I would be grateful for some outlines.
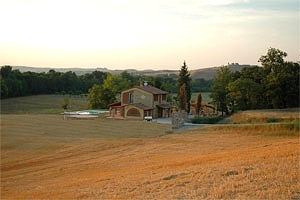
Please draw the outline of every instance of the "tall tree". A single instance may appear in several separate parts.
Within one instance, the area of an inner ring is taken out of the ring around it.
[[[266,55],[261,56],[258,61],[262,63],[263,66],[267,72],[275,71],[275,72],[285,63],[284,59],[287,55],[287,53],[275,48],[269,48]]]
[[[201,93],[199,93],[197,98],[196,109],[196,114],[199,116],[202,105],[202,97]]]
[[[8,95],[8,89],[6,84],[5,81],[1,79],[0,81],[1,81],[0,89],[1,93],[1,98],[6,98]]]
[[[228,93],[229,93],[228,89],[228,85],[232,80],[233,75],[228,66],[223,66],[218,70],[213,82],[211,96],[213,100],[217,106],[217,109],[222,112],[222,116],[223,115],[225,111],[226,114],[230,113],[228,109],[231,103],[229,98],[228,97]]]
[[[191,79],[190,74],[188,70],[188,68],[185,61],[184,61],[183,65],[180,70],[178,81],[178,96],[180,100],[180,90],[183,85],[185,86],[186,98],[185,97],[186,103],[186,110],[188,114],[190,112],[190,108],[191,92]]]
[[[229,92],[229,98],[232,99],[232,112],[235,108],[235,107],[239,110],[254,109],[259,103],[259,95],[261,94],[262,88],[259,84],[248,78],[240,78],[236,80],[229,83],[227,88]]]
[[[187,108],[187,98],[186,87],[184,83],[183,86],[182,84],[179,90],[179,107],[181,110],[185,110],[186,112]]]
[[[103,106],[101,99],[101,86],[97,84],[93,85],[93,87],[89,89],[88,100],[89,104],[89,108],[95,109],[96,108],[102,108]]]
[[[6,66],[2,66],[1,69],[1,78],[6,78],[10,75],[12,71],[12,67],[7,65]]]
[[[264,84],[266,88],[265,93],[269,103],[271,104],[273,108],[284,108],[289,107],[298,106],[299,98],[299,64],[297,63],[287,62],[283,59],[287,56],[287,53],[275,48],[269,48],[266,55],[261,56],[259,60],[267,73]]]
[[[300,97],[299,93],[300,91],[300,63],[292,62],[286,62],[284,76],[285,87],[289,89],[285,91],[285,99],[286,107],[299,107]]]
[[[106,88],[97,84],[95,84],[89,91],[88,97],[89,105],[90,108],[107,108],[109,104],[115,102],[116,98],[115,94],[110,88]]]
[[[129,88],[130,86],[129,82],[121,76],[120,75],[116,75],[108,74],[106,78],[103,83],[103,88],[106,88],[111,90],[115,95],[120,93],[122,91]]]

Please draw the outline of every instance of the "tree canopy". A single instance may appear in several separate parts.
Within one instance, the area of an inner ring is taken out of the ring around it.
[[[262,67],[251,67],[243,68],[241,72],[232,72],[225,66],[219,70],[212,84],[212,92],[211,96],[220,111],[227,113],[230,111],[232,112],[236,110],[258,109],[265,108],[278,108],[299,107],[299,87],[300,67],[299,63],[285,61],[284,59],[287,55],[287,53],[275,48],[269,48],[267,54],[260,57],[258,61],[262,63]]]
[[[232,81],[233,77],[233,75],[229,68],[227,66],[223,66],[218,70],[215,78],[212,85],[212,92],[211,96],[213,100],[217,107],[217,109],[224,113],[228,114],[228,109],[230,102],[228,96],[227,96],[229,92],[228,90],[228,86],[231,81]]]
[[[106,88],[97,84],[96,84],[90,89],[89,90],[88,99],[89,103],[89,107],[93,109],[106,108],[107,108],[108,105],[114,102],[115,102],[116,98],[115,94],[109,89],[111,88]]]
[[[12,66],[2,66],[1,69],[1,98],[5,98],[23,96],[29,95],[46,94],[54,94],[58,93],[63,94],[67,93],[70,94],[78,94],[87,93],[88,89],[92,87],[95,84],[102,84],[108,73],[97,71],[87,74],[78,77],[75,73],[70,71],[65,73],[59,72],[54,71],[56,70],[50,70],[46,73],[24,72],[22,73],[18,70],[12,70]]]

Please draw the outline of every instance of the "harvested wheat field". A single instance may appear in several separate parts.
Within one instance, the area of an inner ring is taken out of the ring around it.
[[[102,119],[90,120],[62,120],[60,116],[54,115],[1,115],[1,199],[153,199],[233,199],[295,199],[300,197],[299,134],[297,130],[287,126],[272,125],[253,128],[246,127],[212,127],[168,134],[169,126],[136,121],[123,121]]]
[[[290,108],[286,109],[275,109],[259,110],[255,110],[241,111],[237,113],[234,114],[227,119],[231,123],[265,123],[284,122],[299,121],[300,115],[299,116],[300,111],[299,108]]]

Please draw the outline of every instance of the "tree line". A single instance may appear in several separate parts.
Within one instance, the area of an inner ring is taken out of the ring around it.
[[[231,72],[227,66],[220,68],[217,73],[212,85],[212,92],[211,96],[219,111],[223,113],[228,114],[238,110],[280,108],[299,107],[299,85],[300,67],[299,62],[289,62],[284,60],[287,55],[287,53],[275,48],[269,48],[267,54],[260,57],[259,61],[263,67],[249,67],[245,68],[240,72]]]
[[[167,75],[151,76],[133,75],[125,71],[118,75],[114,75],[105,72],[97,71],[78,76],[73,71],[65,72],[58,72],[54,70],[50,70],[47,72],[40,73],[32,72],[21,72],[18,70],[13,70],[11,66],[2,66],[0,79],[1,81],[1,98],[5,98],[43,94],[87,94],[90,88],[92,88],[95,84],[107,89],[111,93],[116,95],[123,90],[135,85],[139,85],[141,81],[146,81],[150,84],[156,87],[172,93],[177,93],[177,83],[178,75],[174,74]],[[192,84],[192,92],[205,91],[210,91],[210,86],[212,81],[208,81],[203,79],[196,79]]]
[[[99,71],[95,71],[92,73],[79,76],[78,77],[75,73],[70,71],[65,73],[59,72],[54,71],[56,70],[50,70],[46,73],[24,72],[22,73],[18,70],[12,70],[12,66],[2,66],[1,69],[1,98],[6,98],[24,96],[30,95],[47,94],[79,94],[86,93],[90,87],[95,84],[102,84],[108,74]]]

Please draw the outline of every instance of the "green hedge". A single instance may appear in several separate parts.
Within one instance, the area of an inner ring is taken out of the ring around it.
[[[267,121],[267,123],[276,123],[282,121],[281,119],[277,118],[268,118]]]
[[[192,123],[197,124],[215,124],[219,122],[220,120],[224,119],[223,117],[219,116],[215,117],[194,117],[191,121]]]

